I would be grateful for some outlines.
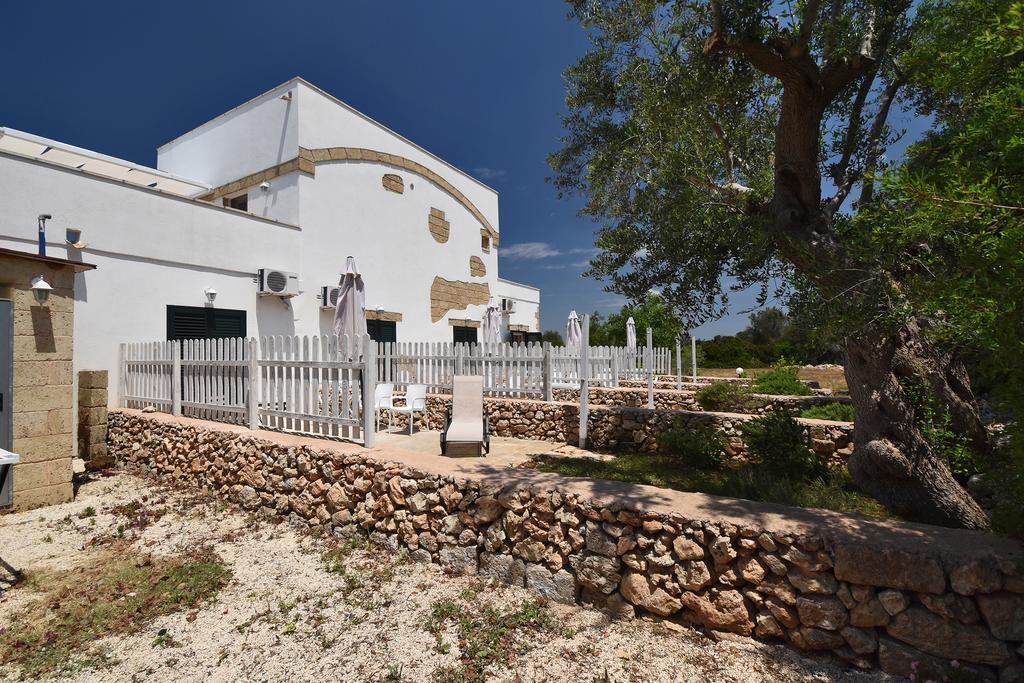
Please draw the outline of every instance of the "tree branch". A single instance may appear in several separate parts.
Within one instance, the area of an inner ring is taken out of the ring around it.
[[[821,0],[807,0],[802,17],[797,37],[798,42],[806,51],[809,45],[811,36],[816,22]]]
[[[868,145],[864,171],[862,189],[858,204],[862,205],[871,201],[874,187],[874,176],[881,151],[879,144],[891,106],[899,89],[906,82],[904,74],[897,73],[880,97],[879,106],[868,135]]]

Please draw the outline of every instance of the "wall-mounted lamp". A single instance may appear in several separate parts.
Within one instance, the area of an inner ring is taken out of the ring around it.
[[[212,287],[208,287],[204,289],[204,293],[206,297],[208,303],[212,305],[217,297],[217,291]]]
[[[259,187],[262,192],[268,192],[271,186],[268,181],[264,181],[260,183]]]
[[[42,275],[37,275],[32,281],[31,289],[35,299],[39,305],[46,305],[48,301],[51,292],[53,288],[49,283],[47,283]]]

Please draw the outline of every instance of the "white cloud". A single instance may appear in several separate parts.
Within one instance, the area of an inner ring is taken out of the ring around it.
[[[549,243],[543,242],[528,242],[526,243],[515,244],[505,247],[501,247],[499,252],[502,257],[512,260],[533,260],[553,257],[561,255],[562,252]]]
[[[480,179],[486,181],[492,181],[503,177],[507,175],[507,171],[503,169],[495,169],[487,167],[477,167],[473,169],[473,174]]]

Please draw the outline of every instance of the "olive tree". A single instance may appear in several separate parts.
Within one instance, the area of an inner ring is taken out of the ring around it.
[[[851,217],[875,200],[875,176],[885,164],[884,151],[897,135],[888,119],[908,80],[901,57],[913,43],[916,29],[913,0],[808,0],[782,3],[766,0],[574,0],[570,13],[586,27],[592,46],[567,72],[568,104],[562,148],[549,157],[559,191],[584,195],[586,212],[603,222],[590,274],[606,280],[610,288],[638,300],[655,286],[690,327],[723,314],[729,303],[723,276],[735,287],[759,286],[762,299],[776,296],[832,316],[843,339],[846,377],[856,413],[855,449],[848,466],[856,483],[901,516],[946,526],[986,527],[985,513],[952,476],[916,415],[922,384],[947,416],[950,427],[979,451],[988,446],[968,377],[955,349],[931,333],[935,320],[908,305],[900,295],[903,272],[882,265],[854,232],[865,229]]]

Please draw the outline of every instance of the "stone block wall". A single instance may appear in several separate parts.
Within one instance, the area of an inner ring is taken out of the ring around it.
[[[618,452],[637,451],[655,453],[659,452],[659,437],[673,427],[674,422],[710,424],[719,430],[728,441],[727,454],[731,457],[745,458],[746,450],[739,428],[741,423],[754,416],[699,411],[653,410],[642,408],[596,405],[589,409],[587,449],[603,452]],[[579,436],[579,403],[513,399],[485,398],[484,404],[493,436],[498,436],[577,444]],[[810,435],[813,449],[823,457],[844,460],[852,451],[853,424],[812,420],[803,421]],[[428,395],[426,414],[416,413],[414,425],[417,429],[438,431],[443,428],[445,413],[450,404],[450,397],[441,395]],[[393,423],[396,429],[408,429],[407,415],[395,414]],[[387,412],[382,410],[382,424],[386,424]]]
[[[107,411],[108,401],[108,371],[79,371],[78,376],[78,457],[84,461],[88,470],[95,470],[108,467],[113,464],[113,458],[109,455],[107,445],[108,415]]]
[[[0,254],[0,298],[13,301],[13,394],[10,400],[13,418],[13,451],[20,455],[22,461],[14,467],[14,509],[24,509],[70,500],[72,496],[73,416],[73,373],[72,368],[74,297],[74,271],[70,267]],[[46,306],[37,303],[31,290],[31,280],[41,274],[53,288]]]
[[[603,504],[571,490],[527,489],[446,477],[325,447],[279,445],[243,431],[220,431],[187,421],[114,410],[110,417],[109,447],[119,463],[219,493],[255,513],[287,517],[320,530],[342,534],[367,533],[373,542],[409,553],[414,561],[437,563],[454,572],[476,574],[525,587],[553,601],[591,603],[622,619],[644,612],[711,630],[786,642],[799,649],[829,651],[860,669],[878,666],[891,673],[908,675],[914,661],[943,665],[954,659],[1002,681],[1018,681],[1024,674],[1024,567],[1020,545],[995,544],[979,532],[934,531],[964,535],[955,543],[935,543],[918,529],[840,534],[836,527],[799,536],[762,526],[756,514],[742,524],[650,511],[620,502]]]

